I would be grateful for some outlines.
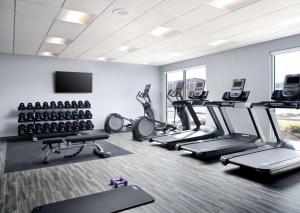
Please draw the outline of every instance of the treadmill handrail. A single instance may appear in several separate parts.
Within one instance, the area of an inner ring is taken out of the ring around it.
[[[208,101],[204,103],[205,105],[205,106],[222,107],[226,107],[243,108],[251,108],[253,104],[253,103],[248,102],[234,101]]]
[[[262,102],[252,103],[253,108],[254,107],[258,107],[273,108],[287,108],[300,109],[300,101],[264,101]]]

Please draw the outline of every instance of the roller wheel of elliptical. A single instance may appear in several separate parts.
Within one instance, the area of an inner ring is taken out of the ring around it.
[[[113,113],[108,115],[105,121],[105,131],[108,133],[117,132],[121,130],[122,130],[124,124],[124,120],[122,116],[121,115],[116,113]]]
[[[133,139],[140,141],[146,139],[147,139],[155,133],[155,122],[151,121],[147,116],[140,116],[134,121],[132,129]]]

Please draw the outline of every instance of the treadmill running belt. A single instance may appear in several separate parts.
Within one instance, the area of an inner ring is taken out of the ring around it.
[[[288,161],[292,159],[298,159],[299,162],[300,160],[300,151],[297,151],[284,148],[273,148],[275,149],[265,150],[267,151],[258,152],[233,158],[229,160],[231,163],[239,165],[246,166],[251,168],[266,169],[275,169],[283,162]]]
[[[150,203],[154,202],[154,198],[143,190],[137,186],[133,185],[134,186],[123,187],[90,195],[67,200],[35,207],[32,211],[32,213],[94,213],[105,213],[118,212]]]
[[[184,132],[176,134],[163,136],[158,137],[154,137],[153,140],[153,141],[165,144],[172,142],[180,141],[184,140],[185,141],[191,141],[187,139],[195,140],[199,140],[198,137],[202,137],[206,135],[209,135],[209,132],[199,131],[187,131],[189,132]]]
[[[218,150],[223,149],[230,148],[238,146],[241,146],[249,144],[248,142],[244,142],[239,140],[229,139],[217,139],[219,140],[215,140],[204,142],[200,142],[198,143],[185,145],[181,146],[181,149],[198,152],[200,153],[202,152],[206,152]]]

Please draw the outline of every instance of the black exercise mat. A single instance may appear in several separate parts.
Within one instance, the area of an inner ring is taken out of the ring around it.
[[[154,202],[154,198],[146,192],[137,186],[133,185],[134,186],[123,187],[90,195],[67,200],[40,206],[33,209],[31,213],[81,213],[85,212],[90,213],[107,213],[118,212],[122,211],[136,207]]]
[[[13,172],[41,168],[66,164],[85,161],[101,159],[93,153],[94,146],[86,147],[79,155],[74,157],[75,158],[64,159],[63,156],[65,152],[61,155],[51,154],[50,159],[48,164],[43,164],[42,162],[43,158],[40,150],[43,146],[42,142],[22,141],[16,142],[8,142],[7,145],[4,173]],[[101,145],[105,152],[111,152],[111,157],[119,156],[123,155],[132,154],[132,153],[124,149],[105,141],[97,141],[97,143]]]

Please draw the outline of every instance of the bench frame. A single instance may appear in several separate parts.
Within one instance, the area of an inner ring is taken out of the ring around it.
[[[80,154],[84,148],[88,147],[89,146],[94,146],[93,153],[97,155],[98,157],[102,158],[106,158],[111,156],[111,152],[105,152],[104,150],[99,144],[95,143],[95,140],[100,140],[102,139],[98,139],[84,140],[80,142],[73,142],[73,143],[68,140],[68,138],[58,138],[54,139],[48,139],[49,140],[53,140],[53,142],[48,142],[46,138],[46,140],[43,141],[44,147],[43,146],[41,150],[43,157],[43,163],[49,163],[50,157],[53,154],[61,154],[62,150],[78,149],[74,152],[74,153],[62,156],[65,158],[72,158]]]

